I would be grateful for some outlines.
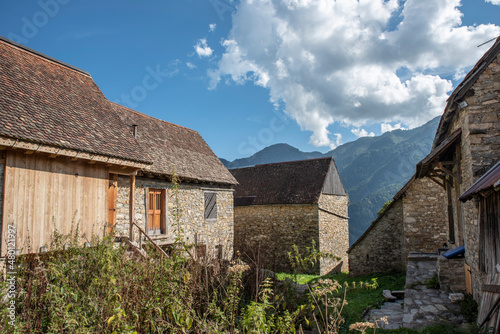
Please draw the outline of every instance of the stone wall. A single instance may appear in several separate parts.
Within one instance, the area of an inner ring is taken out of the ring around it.
[[[327,258],[321,260],[320,269],[320,274],[324,275],[337,272],[348,271],[349,269],[347,251],[349,247],[349,232],[348,219],[343,217],[348,217],[348,196],[341,196],[322,194],[318,203],[319,207],[327,211],[319,210],[319,248],[320,252],[329,253],[342,259],[339,261]]]
[[[443,188],[438,185],[428,178],[415,179],[405,193],[403,199],[403,217],[405,242],[405,252],[404,257],[407,258],[409,252],[435,252],[438,248],[442,248],[444,244],[448,242],[448,229],[447,206],[446,194]]]
[[[275,205],[241,206],[235,207],[234,243],[235,251],[239,251],[244,258],[248,256],[254,260],[258,260],[270,269],[277,271],[291,271],[288,259],[287,253],[291,251],[294,244],[298,246],[300,252],[304,252],[306,247],[310,247],[313,239],[316,243],[317,248],[319,244],[319,228],[318,221],[319,217],[317,204],[307,205]],[[319,274],[319,264],[310,271]]]
[[[464,192],[499,160],[500,154],[500,58],[498,54],[496,59],[488,66],[471,88],[465,99],[468,106],[455,112],[456,114],[450,127],[449,134],[461,127],[462,131],[461,142],[461,177],[462,181],[459,192],[453,194],[452,201],[457,201],[458,193]],[[480,300],[480,289],[486,273],[479,270],[479,228],[478,224],[479,212],[478,202],[474,199],[460,205],[463,224],[464,243],[466,251],[466,262],[471,266],[473,294],[476,300]]]
[[[188,244],[204,244],[207,248],[207,256],[213,257],[218,255],[218,245],[222,245],[223,257],[229,259],[233,257],[233,189],[223,189],[190,184],[180,184],[177,191],[173,191],[173,184],[164,180],[137,177],[134,200],[135,220],[139,226],[146,226],[146,207],[145,188],[166,189],[167,211],[167,227],[165,237],[167,242],[173,242],[178,235]],[[129,225],[129,177],[118,176],[116,235],[128,235]],[[204,191],[214,191],[217,195],[217,220],[204,220]],[[176,209],[180,209],[180,219],[176,220]]]
[[[354,275],[364,275],[379,272],[386,272],[395,271],[402,272],[406,270],[406,263],[404,253],[403,204],[400,198],[380,217],[372,223],[370,230],[349,250],[349,272]]]
[[[458,258],[448,259],[441,255],[438,257],[437,264],[437,271],[440,287],[443,292],[464,293],[466,289],[464,277],[465,273],[464,258]]]

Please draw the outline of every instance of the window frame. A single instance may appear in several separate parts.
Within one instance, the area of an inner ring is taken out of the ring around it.
[[[145,222],[146,220],[145,227],[146,233],[151,236],[155,236],[166,235],[168,231],[167,228],[167,202],[166,189],[156,188],[145,188],[146,205]],[[150,200],[150,192],[154,192],[160,192],[160,229],[150,230],[149,225],[149,220],[150,213],[149,213],[151,205]]]
[[[204,220],[207,221],[216,221],[218,217],[217,202],[217,192],[215,191],[204,191]],[[210,203],[213,202],[213,205]],[[207,200],[209,201],[207,204]],[[209,208],[211,207],[212,209]]]

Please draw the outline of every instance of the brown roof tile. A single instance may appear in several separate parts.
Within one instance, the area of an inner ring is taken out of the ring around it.
[[[258,165],[252,167],[232,169],[230,171],[239,183],[235,188],[235,206],[256,205],[285,204],[308,204],[317,203],[322,192],[330,170],[337,174],[332,157],[326,158]],[[345,195],[345,191],[341,183],[340,178],[336,178],[334,182],[340,183],[339,188],[342,193],[341,195]]]
[[[154,173],[171,175],[172,171],[182,178],[194,180],[227,184],[232,185],[237,183],[233,177],[203,139],[196,131],[149,116],[117,104],[109,102],[120,116],[123,122],[131,129],[133,125],[137,125],[137,139],[154,164],[144,170]]]
[[[126,128],[98,87],[87,73],[0,37],[0,135],[3,136],[109,156],[135,161],[146,162],[150,160],[134,138],[130,130]]]

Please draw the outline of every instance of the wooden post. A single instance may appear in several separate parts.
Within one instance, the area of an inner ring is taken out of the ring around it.
[[[129,216],[130,226],[129,237],[132,242],[133,240],[133,225],[135,213],[134,207],[134,203],[135,183],[135,175],[130,175],[130,186],[129,207]]]

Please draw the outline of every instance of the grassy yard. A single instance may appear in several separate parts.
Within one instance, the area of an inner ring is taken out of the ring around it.
[[[361,317],[362,313],[367,307],[374,308],[380,307],[384,300],[382,294],[382,290],[400,290],[404,289],[405,283],[405,275],[400,273],[384,274],[375,274],[371,275],[354,277],[350,276],[346,273],[324,276],[314,275],[298,275],[296,278],[298,284],[313,284],[319,280],[328,278],[337,281],[342,284],[347,283],[349,284],[346,298],[348,303],[343,312],[345,323],[342,327],[342,333],[360,333],[348,330],[350,324],[364,321]],[[476,328],[472,327],[466,329],[456,328],[446,324],[439,324],[433,326],[427,327],[418,331],[405,328],[394,330],[387,330],[377,329],[376,334],[456,334],[479,333]],[[283,280],[287,278],[294,280],[296,279],[292,274],[278,273],[276,278]],[[372,288],[363,288],[362,285],[370,285]],[[373,333],[373,330],[368,330],[367,333]]]
[[[405,275],[400,273],[386,274],[378,274],[354,277],[344,273],[340,274],[323,276],[315,275],[298,275],[297,280],[299,284],[313,284],[320,279],[330,279],[338,281],[341,284],[348,283],[349,285],[346,298],[348,303],[343,312],[344,317],[346,321],[345,326],[347,328],[349,324],[362,321],[361,315],[367,307],[375,308],[380,307],[383,301],[382,290],[399,290],[404,289],[405,281]],[[293,280],[294,276],[290,274],[279,273],[276,278],[281,279],[289,278]],[[369,285],[370,288],[364,287]]]

